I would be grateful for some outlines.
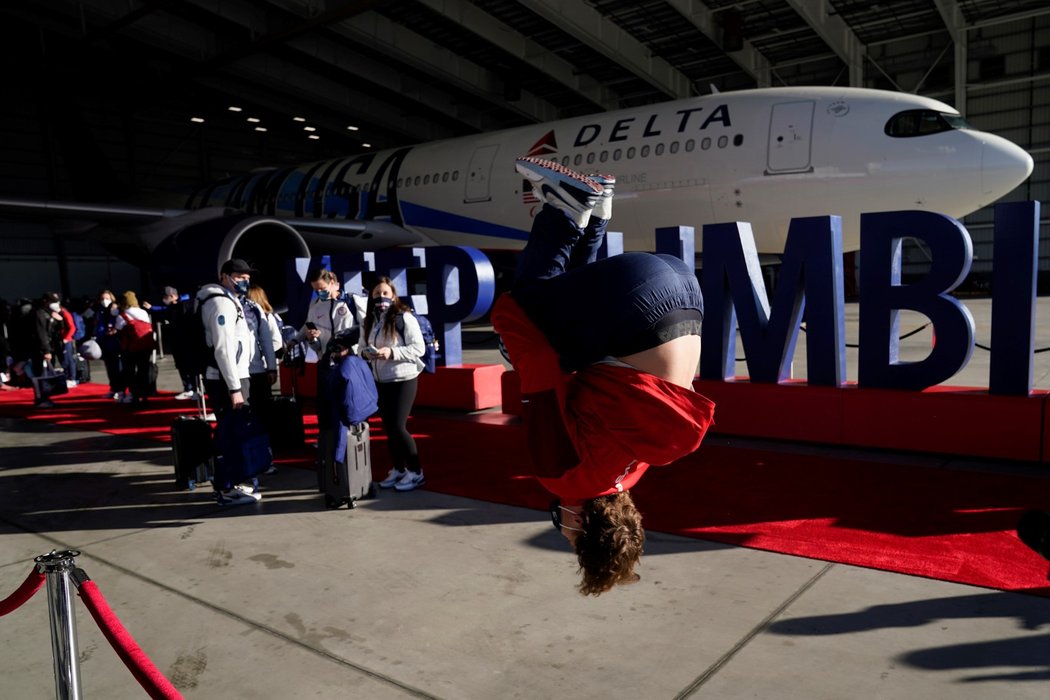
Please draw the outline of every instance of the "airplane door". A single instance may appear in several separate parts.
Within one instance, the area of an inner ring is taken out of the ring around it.
[[[498,144],[479,147],[472,155],[466,180],[464,202],[468,203],[489,201],[491,199],[490,184],[492,166],[499,147]]]
[[[811,148],[814,101],[800,101],[777,104],[773,106],[769,133],[768,156],[768,173],[802,172],[811,169]]]

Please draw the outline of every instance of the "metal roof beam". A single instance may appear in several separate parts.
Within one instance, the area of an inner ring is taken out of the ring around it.
[[[713,12],[703,3],[698,0],[667,0],[668,4],[690,21],[694,26],[717,46],[722,47],[721,35]],[[769,87],[771,83],[771,73],[769,61],[745,39],[741,50],[726,53],[740,68],[755,80],[758,87]]]
[[[938,11],[942,18],[952,39],[954,46],[954,105],[960,113],[965,115],[967,97],[966,92],[968,56],[968,33],[965,23],[965,18],[956,0],[934,0]]]
[[[851,29],[834,11],[834,7],[830,6],[827,0],[786,0],[787,4],[793,8],[817,33],[822,39],[848,67],[850,77],[849,82],[850,86],[858,87],[863,85],[863,71],[864,47]]]
[[[460,0],[416,0],[421,4],[450,19],[477,36],[498,46],[509,54],[527,63],[569,89],[605,110],[619,109],[620,105],[617,94],[589,76],[581,75],[572,64],[482,10],[474,4]]]
[[[519,0],[520,4],[571,34],[580,41],[618,64],[672,98],[685,98],[695,94],[691,80],[664,60],[652,54],[649,49],[596,10],[578,0]]]
[[[379,54],[391,56],[423,72],[491,102],[504,109],[514,111],[535,122],[554,121],[559,115],[556,106],[536,95],[522,89],[521,99],[510,102],[504,96],[504,82],[501,76],[408,29],[389,20],[376,12],[368,12],[329,27],[334,32],[375,49]],[[295,4],[285,0],[280,1],[289,4]]]

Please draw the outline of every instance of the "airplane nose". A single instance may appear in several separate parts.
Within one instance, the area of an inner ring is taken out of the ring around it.
[[[1034,163],[1033,158],[1025,151],[1011,142],[997,136],[985,135],[986,139],[982,147],[981,178],[983,193],[991,197],[990,201],[1000,198],[1025,181],[1033,173]]]

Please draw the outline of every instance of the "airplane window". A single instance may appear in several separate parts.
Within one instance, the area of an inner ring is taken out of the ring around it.
[[[660,156],[663,154],[664,150],[664,144],[660,143],[655,146],[654,152],[656,156]]]
[[[434,173],[433,177],[433,181],[436,185],[438,183],[439,179],[440,173]]]
[[[397,181],[397,185],[395,185],[399,188],[402,187],[402,180],[403,180],[400,176]]]
[[[443,183],[447,183],[449,179],[449,172],[444,172],[442,176],[442,181]]]
[[[454,182],[458,180],[458,171],[453,171],[452,176],[452,181]]]
[[[621,158],[622,154],[622,149],[615,149],[613,153],[613,160],[618,162]]]
[[[688,139],[685,143],[685,149],[688,153],[694,151],[695,147],[695,139]]]
[[[429,184],[430,180],[430,176],[431,175],[427,174],[423,176],[423,184],[425,185]]]
[[[678,152],[679,148],[679,142],[675,141],[669,145],[669,149],[672,154]]]
[[[742,134],[738,134],[734,136],[734,141],[733,139],[734,146],[741,146],[743,143],[744,138]]]
[[[567,167],[569,164],[570,160],[569,156],[564,156],[562,160],[562,165]]]
[[[635,156],[635,146],[634,148],[633,146],[628,148],[627,153],[627,158],[632,160]]]
[[[650,149],[648,145],[644,145],[640,150],[640,154],[639,155],[643,158],[648,157]]]
[[[574,158],[574,163],[577,167],[578,166],[582,164],[582,156],[581,154],[577,154]]]
[[[718,138],[718,148],[725,148],[728,144],[728,137],[723,135]]]
[[[588,164],[593,164],[593,163],[595,159],[595,154],[592,152],[587,154],[587,158],[586,159]]]
[[[701,150],[708,150],[711,146],[711,139],[708,137],[704,137],[701,142]]]
[[[603,150],[600,154],[599,157],[599,161],[605,163],[608,159],[608,152]]]
[[[901,138],[921,136],[957,129],[970,128],[970,126],[962,116],[943,113],[932,110],[908,110],[895,115],[888,120],[884,130],[888,136]]]
[[[419,186],[421,181],[421,177],[417,175],[414,179],[414,184],[417,186]]]

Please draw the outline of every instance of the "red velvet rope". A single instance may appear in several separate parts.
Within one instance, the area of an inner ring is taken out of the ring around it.
[[[137,644],[120,622],[109,606],[93,581],[83,581],[79,586],[79,593],[95,621],[118,655],[153,700],[181,700],[183,697],[170,682],[155,666]]]
[[[33,569],[17,590],[4,600],[0,602],[0,616],[4,616],[20,607],[32,597],[43,585],[46,579],[45,575],[37,570],[35,565]]]

